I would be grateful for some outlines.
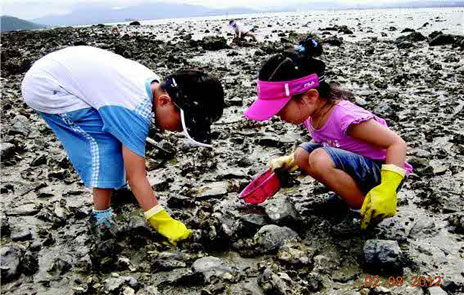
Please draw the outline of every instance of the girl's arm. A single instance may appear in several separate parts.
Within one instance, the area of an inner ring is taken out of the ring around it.
[[[353,124],[348,128],[347,133],[350,136],[376,146],[386,149],[386,164],[393,164],[399,167],[403,167],[406,157],[406,151],[407,147],[405,141],[393,131],[384,126],[381,125],[373,119],[357,124]]]
[[[142,209],[146,211],[152,208],[158,204],[158,202],[153,190],[152,189],[146,176],[146,172],[145,159],[142,157],[136,154],[123,145],[122,149],[123,151],[123,157],[127,178],[131,189]]]

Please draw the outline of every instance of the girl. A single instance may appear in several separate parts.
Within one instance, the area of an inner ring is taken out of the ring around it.
[[[311,54],[311,49],[321,47],[315,39],[313,45],[299,48],[300,54],[284,53],[274,56],[263,65],[259,73],[258,86],[258,99],[244,112],[247,118],[260,121],[267,120],[276,115],[286,122],[293,124],[303,124],[309,132],[313,140],[302,144],[290,155],[271,160],[270,165],[272,169],[285,169],[292,172],[298,168],[325,185],[337,194],[353,209],[361,208],[362,228],[366,228],[370,223],[375,224],[388,217],[394,216],[396,212],[396,194],[405,175],[411,172],[412,168],[405,160],[406,144],[396,133],[390,130],[384,120],[346,100],[334,96],[330,85],[324,81],[325,64],[321,61],[313,58],[316,54]],[[300,53],[306,50],[306,54]]]
[[[182,131],[194,144],[210,147],[210,125],[222,116],[224,101],[224,93],[219,81],[199,71],[182,71],[167,77],[164,83],[154,72],[142,65],[105,50],[86,46],[78,46],[63,49],[49,54],[37,61],[26,74],[22,84],[22,92],[25,102],[31,107],[37,110],[62,143],[73,165],[86,187],[92,188],[94,204],[93,214],[97,224],[109,228],[113,222],[113,216],[110,204],[112,190],[124,186],[127,180],[149,224],[173,244],[187,238],[191,233],[184,224],[170,217],[158,202],[146,176],[145,163],[145,143],[153,113],[156,125],[160,130]]]

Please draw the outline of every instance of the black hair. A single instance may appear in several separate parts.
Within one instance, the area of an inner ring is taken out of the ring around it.
[[[197,112],[201,112],[204,116],[209,117],[212,122],[217,121],[222,115],[224,107],[224,91],[220,81],[216,78],[202,71],[194,69],[184,69],[171,74],[166,79],[166,83],[162,84],[162,87],[167,90],[174,102],[181,107],[187,109]],[[169,91],[172,87],[172,80],[176,85],[176,91]]]
[[[319,78],[319,85],[316,89],[321,97],[327,99],[332,100],[333,98],[331,91],[331,86],[325,82],[325,72],[326,66],[323,61],[306,56],[302,56],[295,53],[283,52],[285,53],[278,54],[270,58],[262,67],[259,73],[259,80],[264,81],[286,81],[298,79],[315,73]]]
[[[318,37],[316,35],[310,34],[305,38],[300,41],[297,50],[298,55],[309,58],[313,57],[317,57],[323,54],[322,40]]]

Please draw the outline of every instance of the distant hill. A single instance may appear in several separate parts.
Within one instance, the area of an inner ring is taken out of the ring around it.
[[[0,16],[1,20],[1,27],[0,25],[1,32],[5,32],[19,30],[31,30],[43,28],[45,26],[28,21],[18,18],[10,16]]]
[[[138,20],[148,20],[172,18],[178,18],[202,16],[209,16],[231,14],[253,13],[258,11],[246,8],[214,9],[198,5],[193,5],[177,3],[159,2],[152,2],[150,3],[144,3],[130,7],[118,8],[113,5],[106,3],[93,3],[79,4],[69,14],[63,15],[52,15],[39,18],[32,20],[35,22],[53,26],[66,25],[88,25],[102,23],[123,22],[129,19]]]

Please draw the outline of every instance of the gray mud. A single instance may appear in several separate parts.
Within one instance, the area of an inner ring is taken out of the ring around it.
[[[224,20],[170,22],[137,26],[119,25],[122,36],[116,37],[109,35],[110,25],[2,34],[2,123],[1,146],[2,169],[1,190],[2,219],[1,232],[1,274],[3,294],[372,294],[455,294],[464,292],[464,189],[464,74],[462,24],[464,9],[404,10],[360,11],[264,16],[245,20],[256,25],[259,43],[233,45]],[[191,240],[174,249],[165,245],[162,238],[145,224],[142,213],[129,192],[117,192],[113,201],[118,223],[113,236],[96,236],[90,224],[91,194],[80,182],[59,142],[41,118],[23,103],[19,87],[24,74],[35,60],[50,52],[67,46],[84,44],[104,48],[140,62],[162,76],[181,67],[198,67],[220,77],[226,90],[227,107],[222,119],[214,125],[215,150],[190,148],[181,134],[150,134],[165,147],[175,149],[175,156],[149,148],[148,176],[162,204],[196,233]],[[309,138],[306,130],[276,121],[260,123],[244,120],[241,111],[254,100],[256,74],[261,63],[275,53],[296,44],[301,36],[310,32],[319,34],[326,42],[322,59],[327,63],[329,80],[339,82],[355,93],[353,101],[384,118],[408,143],[408,159],[415,168],[399,195],[398,214],[363,235],[342,234],[334,229],[347,212],[328,203],[329,192],[310,178],[295,174],[287,187],[260,206],[245,206],[237,200],[238,193],[265,164],[272,155],[287,153]],[[390,275],[404,277],[402,286],[390,286],[384,283]],[[365,286],[367,275],[379,275],[381,286]],[[427,277],[426,285],[414,286],[413,276]],[[441,287],[430,288],[429,276],[436,281]]]

